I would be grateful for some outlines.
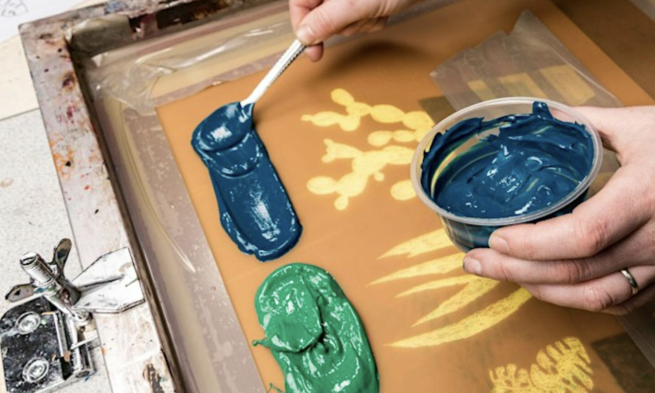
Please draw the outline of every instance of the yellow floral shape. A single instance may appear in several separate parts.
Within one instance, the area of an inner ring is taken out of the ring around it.
[[[338,194],[334,204],[339,211],[348,208],[350,198],[363,193],[370,176],[379,181],[384,179],[383,169],[387,164],[398,165],[407,165],[411,164],[412,149],[390,144],[391,142],[402,143],[416,143],[433,127],[433,120],[424,111],[414,111],[406,112],[396,106],[387,104],[370,105],[356,100],[347,90],[338,88],[331,91],[331,101],[345,109],[345,113],[331,110],[302,115],[300,119],[320,127],[339,126],[343,131],[354,132],[360,127],[362,118],[369,116],[374,121],[383,125],[392,124],[404,127],[390,130],[379,130],[372,132],[366,137],[369,145],[382,149],[363,152],[351,147],[326,140],[327,152],[322,161],[327,164],[337,159],[352,159],[353,172],[345,175],[340,179],[331,179],[321,176],[310,179],[307,186],[310,192],[320,195]],[[410,181],[406,179],[395,183],[390,190],[391,197],[400,201],[412,200],[416,195]]]
[[[594,385],[592,377],[594,372],[590,366],[591,361],[583,345],[578,338],[569,337],[547,346],[545,350],[540,350],[536,357],[536,363],[531,366],[529,371],[523,368],[519,369],[515,364],[510,364],[504,367],[499,367],[489,372],[490,378],[494,386],[492,393],[584,393],[592,391]]]
[[[309,179],[307,186],[312,193],[319,195],[327,195],[336,194],[337,198],[334,203],[336,210],[343,210],[347,208],[350,199],[363,193],[370,178],[380,181],[384,180],[384,174],[382,170],[388,165],[407,165],[411,160],[413,153],[412,149],[399,146],[386,146],[381,150],[363,151],[351,146],[334,142],[329,139],[325,139],[326,153],[322,158],[323,162],[328,163],[342,159],[351,159],[351,172],[338,179],[325,176],[319,176]]]
[[[434,125],[434,122],[425,111],[415,111],[405,112],[396,106],[387,104],[371,105],[361,102],[357,102],[353,96],[346,89],[336,88],[331,93],[332,101],[345,109],[345,114],[334,111],[321,111],[314,114],[303,114],[300,120],[310,122],[319,127],[328,127],[337,125],[344,131],[351,132],[357,130],[361,124],[361,119],[369,115],[376,122],[382,124],[390,124],[401,123],[409,129],[401,129],[393,131],[375,131],[369,135],[368,141],[371,145],[380,147],[386,145],[392,140],[402,143],[417,142],[421,140]]]
[[[376,147],[380,147],[388,144],[392,140],[393,136],[393,131],[386,131],[382,130],[380,131],[375,131],[369,134],[367,139],[369,144]]]
[[[405,114],[402,110],[392,105],[376,105],[372,107],[370,114],[372,118],[376,121],[380,123],[395,123],[402,122]]]
[[[336,103],[343,106],[347,107],[356,103],[354,98],[349,92],[344,89],[336,88],[331,93],[331,99]]]
[[[403,180],[396,183],[391,187],[390,192],[392,196],[395,200],[404,201],[409,200],[416,197],[416,193],[413,187],[411,180]]]
[[[414,132],[414,140],[419,143],[423,138],[435,125],[433,120],[426,112],[422,111],[414,111],[406,113],[403,117],[402,122],[404,126],[408,128]]]
[[[315,125],[322,127],[327,127],[335,125],[338,125],[342,130],[351,132],[356,130],[360,124],[360,116],[354,115],[345,115],[329,111],[321,112],[314,115],[303,115],[300,120],[312,122]]]
[[[414,140],[415,137],[414,132],[406,130],[397,130],[392,133],[392,138],[393,136],[394,141],[404,143],[415,141]]]
[[[330,111],[323,111],[312,115],[308,114],[302,116],[300,120],[310,122],[319,127],[329,127],[337,124],[344,131],[351,132],[358,129],[361,122],[361,118],[371,113],[371,107],[364,103],[356,102],[350,93],[343,89],[336,89],[331,92],[331,97],[334,102],[346,108],[346,114]]]

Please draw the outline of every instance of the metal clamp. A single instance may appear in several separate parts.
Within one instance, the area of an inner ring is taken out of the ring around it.
[[[63,271],[72,247],[70,239],[64,239],[55,247],[52,261],[47,262],[37,253],[27,253],[20,260],[20,265],[30,278],[30,282],[14,286],[5,296],[9,302],[19,302],[36,295],[35,299],[27,301],[12,308],[0,318],[0,345],[8,393],[43,393],[55,391],[73,382],[87,377],[95,372],[88,347],[98,339],[91,313],[120,313],[143,302],[144,298],[129,249],[124,248],[102,256],[73,280],[68,280]]]

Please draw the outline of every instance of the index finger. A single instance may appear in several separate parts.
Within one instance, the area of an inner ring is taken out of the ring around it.
[[[290,0],[289,5],[289,11],[293,29],[295,31],[297,31],[300,24],[307,14],[317,7],[323,3],[323,0]]]
[[[550,260],[583,258],[592,256],[633,232],[648,221],[648,217],[642,213],[643,196],[640,191],[639,171],[635,171],[632,167],[627,166],[619,169],[602,190],[597,194],[577,207],[572,213],[534,224],[526,224],[507,227],[496,230],[490,238],[489,243],[491,248],[504,254],[527,260]]]

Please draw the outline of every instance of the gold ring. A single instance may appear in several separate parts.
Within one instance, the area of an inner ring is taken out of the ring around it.
[[[631,288],[632,296],[636,295],[639,291],[639,287],[635,279],[627,268],[619,270],[627,280]]]

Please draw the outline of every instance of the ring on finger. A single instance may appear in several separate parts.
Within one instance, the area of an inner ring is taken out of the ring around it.
[[[639,291],[639,286],[637,282],[633,276],[627,268],[619,270],[627,280],[631,288],[632,296],[636,295]]]

